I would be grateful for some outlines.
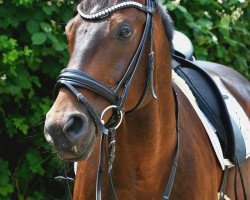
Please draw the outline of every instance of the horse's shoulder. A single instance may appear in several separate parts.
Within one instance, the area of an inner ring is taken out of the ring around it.
[[[185,126],[191,126],[189,127],[190,129],[192,125],[194,129],[195,130],[199,125],[197,124],[200,124],[200,120],[198,116],[188,98],[184,91],[182,91],[182,89],[178,88],[180,87],[176,85],[175,88],[175,90],[177,94],[178,100],[179,110],[181,114],[180,115],[180,121],[184,123],[182,124],[185,124]],[[192,116],[192,122],[194,123],[189,123],[190,119],[190,116]],[[196,125],[193,126],[193,124],[194,124]],[[187,125],[186,123],[187,121]]]
[[[196,61],[196,64],[208,73],[213,79],[219,88],[220,89],[225,89],[235,97],[236,99],[247,113],[249,118],[250,116],[250,82],[240,74],[233,69],[231,68],[217,63],[204,61]]]

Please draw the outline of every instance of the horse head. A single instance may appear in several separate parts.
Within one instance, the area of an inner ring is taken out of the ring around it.
[[[151,92],[154,93],[153,83],[148,83],[153,81],[148,68],[149,54],[154,53],[152,49],[153,45],[155,53],[159,50],[158,43],[163,41],[167,48],[171,48],[171,43],[166,41],[166,35],[171,42],[172,35],[171,21],[167,13],[163,11],[162,6],[157,4],[153,1],[139,2],[120,2],[116,0],[110,1],[97,1],[87,0],[80,3],[77,10],[79,14],[70,20],[65,30],[69,46],[70,57],[66,71],[62,72],[58,79],[57,88],[58,95],[52,107],[47,114],[45,125],[45,137],[55,148],[59,156],[64,160],[73,161],[87,159],[91,153],[100,128],[96,122],[105,108],[114,104],[115,112],[119,121],[124,113],[135,109],[140,109],[147,105],[153,101],[153,95],[146,95],[148,88],[151,87]],[[79,95],[88,101],[94,111],[95,118],[90,111],[79,99]],[[82,76],[87,80],[87,87],[77,84],[78,78]],[[103,122],[108,122],[112,115],[112,108],[103,117]],[[73,87],[76,94],[70,90],[68,86],[65,82],[70,81],[73,76]],[[97,86],[98,84],[105,89],[100,91]],[[153,28],[157,33],[154,39]],[[90,82],[94,79],[94,87]],[[164,41],[160,38],[163,34]],[[139,6],[144,6],[140,10]],[[159,62],[156,58],[155,63]],[[155,18],[152,17],[155,12]],[[155,76],[161,76],[156,73]],[[166,59],[171,60],[167,56]],[[155,86],[157,91],[157,83]]]
[[[198,114],[204,117],[202,113],[194,109],[182,90],[184,81],[175,74],[175,78],[179,79],[180,86],[172,81],[172,66],[179,63],[171,57],[173,31],[171,19],[160,3],[155,0],[126,1],[114,0],[84,0],[77,7],[78,14],[66,25],[66,33],[69,45],[70,59],[67,68],[62,70],[58,77],[55,89],[57,97],[46,117],[44,132],[47,141],[54,146],[58,154],[63,160],[70,161],[88,160],[79,164],[74,189],[74,199],[103,199],[110,199],[117,195],[121,199],[161,199],[169,199],[172,186],[171,199],[218,199],[218,189],[222,182],[220,194],[224,194],[226,172],[222,181],[222,172],[217,161],[203,125]],[[249,82],[232,72],[228,68],[212,63],[195,61],[202,64],[204,69],[216,77],[220,84],[224,84],[235,93],[239,87],[242,94],[235,96],[242,102],[247,102],[243,108],[249,111]],[[230,199],[233,195],[233,186],[237,181],[232,179],[234,171],[230,169],[228,179]],[[250,171],[248,158],[248,164],[243,167],[243,173],[248,175]],[[104,166],[104,153],[107,149],[108,155],[105,160],[109,167]],[[240,86],[236,89],[231,83],[236,81]],[[97,140],[101,141],[100,149],[95,144]],[[98,165],[98,177],[95,173]],[[114,175],[111,179],[111,168]],[[114,161],[114,152],[117,153]],[[102,171],[104,176],[101,182]],[[101,185],[105,186],[101,191]],[[96,185],[96,194],[94,190]]]

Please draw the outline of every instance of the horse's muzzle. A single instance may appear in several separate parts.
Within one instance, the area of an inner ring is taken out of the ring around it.
[[[83,113],[74,113],[66,115],[61,115],[58,118],[55,113],[51,113],[47,115],[44,128],[44,132],[46,140],[52,145],[53,145],[56,150],[58,155],[64,160],[73,161],[85,159],[90,155],[96,135],[95,134],[95,127],[89,118]]]

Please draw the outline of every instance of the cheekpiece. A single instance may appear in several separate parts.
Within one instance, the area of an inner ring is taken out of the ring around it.
[[[81,3],[77,6],[77,10],[80,15],[85,19],[92,20],[104,18],[111,14],[112,13],[116,11],[124,8],[133,7],[144,11],[145,12],[149,13],[153,13],[155,9],[151,7],[146,6],[137,2],[132,1],[129,1],[125,2],[119,3],[115,5],[101,10],[95,13],[87,13],[83,11],[82,7],[82,3]]]

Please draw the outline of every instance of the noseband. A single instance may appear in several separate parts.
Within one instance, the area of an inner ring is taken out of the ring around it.
[[[55,88],[58,92],[59,87],[65,86],[76,96],[79,101],[83,103],[95,122],[95,125],[100,129],[103,134],[101,136],[101,144],[97,177],[96,190],[96,199],[101,200],[101,177],[103,165],[104,141],[105,136],[108,136],[109,143],[108,164],[111,184],[112,184],[111,173],[112,165],[115,155],[115,144],[114,133],[121,123],[124,113],[125,115],[124,107],[130,86],[135,75],[138,69],[141,58],[144,51],[148,36],[150,34],[150,46],[149,59],[147,69],[147,75],[143,92],[135,107],[131,110],[126,112],[131,112],[141,105],[147,94],[148,88],[150,88],[152,95],[155,99],[157,98],[154,89],[153,81],[154,59],[153,45],[154,23],[154,13],[156,8],[156,4],[155,0],[147,0],[145,5],[132,1],[123,2],[91,14],[84,12],[82,8],[82,3],[77,6],[78,12],[83,19],[90,21],[95,21],[106,17],[119,10],[127,8],[135,8],[146,13],[146,20],[143,33],[137,48],[130,63],[129,64],[124,74],[114,90],[111,89],[104,84],[81,71],[77,69],[63,69],[57,79],[57,82]],[[84,95],[79,92],[76,87],[84,88],[99,94],[107,99],[111,105],[105,109],[101,115],[97,114],[95,110]],[[113,115],[107,124],[101,118],[108,109],[113,109]],[[172,182],[170,179],[170,187],[168,192],[169,194],[172,186]],[[118,96],[118,91],[122,90],[121,96]],[[115,199],[117,198],[113,189],[113,191]],[[175,158],[174,162],[176,162]]]

